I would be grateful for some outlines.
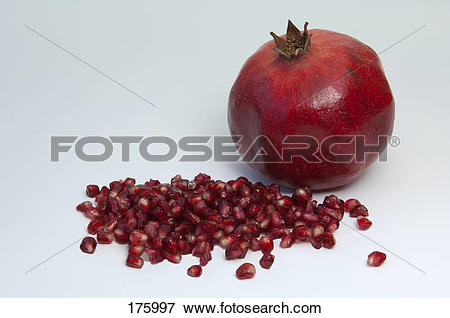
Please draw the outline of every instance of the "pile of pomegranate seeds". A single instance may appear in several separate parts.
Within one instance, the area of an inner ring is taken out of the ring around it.
[[[274,247],[274,239],[281,239],[279,247],[288,248],[297,242],[310,242],[314,248],[332,248],[335,244],[333,232],[337,230],[346,210],[353,217],[357,217],[360,229],[368,229],[372,223],[366,218],[369,210],[354,198],[344,202],[334,195],[327,196],[321,205],[312,199],[311,191],[306,187],[297,189],[291,197],[282,195],[278,186],[274,184],[267,186],[259,182],[252,184],[245,176],[227,182],[211,180],[210,176],[200,173],[191,182],[178,175],[171,179],[171,184],[162,184],[156,180],[150,180],[138,186],[133,178],[111,182],[109,187],[104,186],[88,185],[86,189],[87,196],[95,199],[95,204],[89,201],[82,202],[77,206],[78,210],[91,220],[87,228],[89,234],[97,236],[97,241],[91,237],[84,238],[80,247],[83,252],[92,254],[98,244],[109,244],[115,241],[120,244],[129,244],[129,250],[126,265],[135,268],[141,268],[144,264],[144,258],[152,264],[156,264],[166,260],[173,263],[180,263],[183,255],[191,254],[199,259],[199,265],[191,266],[187,271],[188,276],[199,277],[202,273],[202,266],[206,266],[212,257],[211,252],[216,245],[224,249],[226,260],[243,259],[248,251],[261,251],[263,255],[259,263],[262,268],[269,269],[276,258],[271,253]],[[257,269],[251,264],[245,263],[235,272],[238,279],[253,278]]]

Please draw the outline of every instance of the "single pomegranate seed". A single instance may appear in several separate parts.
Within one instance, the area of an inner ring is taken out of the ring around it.
[[[98,186],[96,185],[88,185],[86,188],[86,192],[87,196],[91,198],[95,198],[99,193],[100,195],[100,190]]]
[[[369,213],[367,209],[364,205],[356,205],[350,212],[350,217],[354,217],[363,216],[365,217],[369,215]]]
[[[296,190],[293,195],[293,199],[296,203],[301,205],[302,206],[303,206],[308,202],[312,200],[312,194],[309,188],[307,187],[301,187]]]
[[[159,223],[157,222],[151,221],[147,223],[144,228],[144,232],[149,236],[147,237],[151,240],[154,240],[157,236],[158,235]]]
[[[200,277],[202,274],[202,267],[198,265],[194,265],[190,267],[189,267],[187,271],[187,275],[191,276],[192,277]]]
[[[114,232],[113,236],[115,241],[119,244],[127,244],[129,241],[129,236],[124,230],[120,229],[115,229]]]
[[[277,229],[283,226],[284,224],[284,222],[279,212],[277,211],[276,211],[271,214],[271,226],[276,229]]]
[[[274,244],[272,238],[268,236],[262,236],[260,239],[260,248],[263,253],[269,253],[273,250],[274,246]]]
[[[170,237],[165,237],[163,240],[163,245],[166,251],[170,254],[177,254],[178,252],[178,246],[177,241]]]
[[[325,231],[325,226],[319,223],[314,226],[313,225],[312,232],[312,236],[313,238],[317,238],[321,236],[322,236]]]
[[[224,236],[220,241],[220,243],[219,243],[222,248],[227,248],[234,245],[235,244],[237,240],[235,236]]]
[[[317,238],[312,237],[310,240],[311,244],[315,249],[319,249],[323,247],[323,244],[324,236],[319,236],[321,237],[315,237]]]
[[[96,248],[97,244],[96,240],[94,238],[90,237],[85,237],[82,241],[80,245],[80,248],[84,253],[93,254]]]
[[[283,197],[275,202],[275,205],[278,207],[280,207],[288,209],[292,206],[293,202],[292,202],[291,198],[287,197],[288,196],[283,196]]]
[[[147,234],[144,231],[140,230],[133,230],[130,234],[129,238],[131,242],[135,245],[145,245],[147,242],[148,238]]]
[[[250,241],[249,247],[250,249],[251,250],[255,252],[260,250],[260,243],[258,239],[254,238]]]
[[[99,244],[111,244],[113,240],[113,233],[105,230],[102,230],[97,233],[97,240]]]
[[[254,277],[256,272],[256,268],[252,264],[248,263],[243,263],[236,271],[236,277],[241,280],[248,279],[250,279]]]
[[[102,217],[102,215],[105,213],[102,210],[97,207],[98,208],[92,208],[82,213],[88,218],[91,219],[96,219]]]
[[[103,228],[103,223],[101,221],[97,220],[92,220],[88,225],[87,230],[89,234],[93,235],[97,234],[98,231]]]
[[[140,245],[131,245],[129,249],[129,254],[136,256],[141,256],[143,254],[145,247],[146,246]]]
[[[127,259],[126,264],[127,266],[140,269],[143,265],[144,263],[143,259],[138,256],[133,255],[129,254]]]
[[[309,240],[311,237],[312,233],[311,229],[307,227],[304,227],[300,226],[302,227],[297,227],[294,229],[294,233],[295,233],[297,238],[301,240]]]
[[[357,199],[349,199],[345,202],[344,206],[345,212],[349,212],[355,207],[361,204]]]
[[[93,208],[92,203],[89,201],[85,201],[77,205],[76,210],[77,208],[77,211],[85,213],[86,212]]]
[[[240,206],[237,206],[233,208],[233,214],[235,218],[238,223],[245,223],[247,218],[246,218],[245,214],[243,210]]]
[[[289,248],[293,246],[294,241],[293,237],[291,233],[289,233],[282,237],[280,244],[280,247],[283,248]]]
[[[240,258],[243,252],[241,248],[238,246],[234,246],[226,248],[225,252],[226,260],[231,260]]]
[[[364,231],[369,229],[372,225],[372,220],[371,222],[368,218],[360,216],[360,217],[357,218],[357,222],[359,229]]]
[[[165,259],[164,258],[159,250],[147,249],[145,251],[147,255],[148,253],[150,263],[152,264],[156,264],[161,262]]]
[[[323,236],[323,247],[329,249],[331,249],[336,244],[335,239],[332,233],[330,233],[326,232]]]
[[[342,208],[341,207],[340,201],[338,197],[334,195],[330,195],[325,197],[323,203],[326,207],[337,210],[338,209]]]
[[[330,233],[332,233],[336,231],[339,227],[339,221],[333,221],[327,225],[326,231]]]
[[[261,267],[266,269],[270,269],[274,261],[274,255],[270,254],[264,254],[260,260],[259,263]]]
[[[200,265],[202,266],[206,266],[209,262],[210,261],[212,260],[212,256],[211,252],[208,252],[204,253],[204,254],[200,256]]]
[[[151,203],[149,199],[145,198],[141,198],[138,202],[138,206],[141,211],[145,213],[150,211]]]
[[[370,254],[369,254],[368,258],[367,263],[369,266],[378,267],[383,264],[386,259],[386,254],[383,253],[378,251],[375,251]]]
[[[170,262],[176,264],[180,263],[182,258],[181,254],[179,253],[174,254],[170,254],[166,253],[165,255],[165,259],[166,259]]]

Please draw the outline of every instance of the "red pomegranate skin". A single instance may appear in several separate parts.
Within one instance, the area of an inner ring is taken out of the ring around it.
[[[231,134],[242,136],[240,151],[243,153],[257,136],[264,135],[270,139],[280,154],[282,141],[286,135],[306,135],[315,137],[320,142],[329,135],[365,135],[365,144],[378,144],[378,135],[391,136],[394,119],[394,100],[380,61],[376,53],[367,45],[347,35],[320,29],[312,29],[310,46],[305,55],[289,59],[274,51],[275,41],[269,41],[248,59],[239,74],[230,92],[228,111],[228,121]],[[320,163],[309,163],[301,157],[293,157],[291,162],[276,162],[249,163],[252,167],[274,182],[289,187],[295,187],[307,185],[316,190],[332,188],[348,184],[360,175],[377,157],[378,153],[366,154],[365,162],[354,162],[343,163],[326,161],[319,152]],[[339,154],[355,153],[355,143],[347,145],[333,146],[333,152]],[[268,155],[265,161],[277,160]],[[380,145],[385,149],[387,141]]]

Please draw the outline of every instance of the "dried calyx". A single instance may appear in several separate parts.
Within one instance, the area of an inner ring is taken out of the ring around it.
[[[308,34],[307,27],[309,23],[305,21],[303,35],[301,32],[289,19],[287,28],[286,39],[280,37],[273,32],[270,33],[274,40],[276,44],[274,50],[285,57],[289,59],[306,54],[307,51],[310,44],[310,39],[312,35]]]

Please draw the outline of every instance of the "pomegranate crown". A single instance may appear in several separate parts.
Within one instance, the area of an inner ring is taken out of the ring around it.
[[[276,46],[274,50],[285,57],[289,59],[306,54],[308,48],[310,44],[310,39],[312,35],[308,34],[307,27],[309,23],[305,21],[303,35],[301,32],[292,22],[291,20],[288,20],[288,24],[286,36],[284,39],[273,32],[269,33],[274,39]]]

